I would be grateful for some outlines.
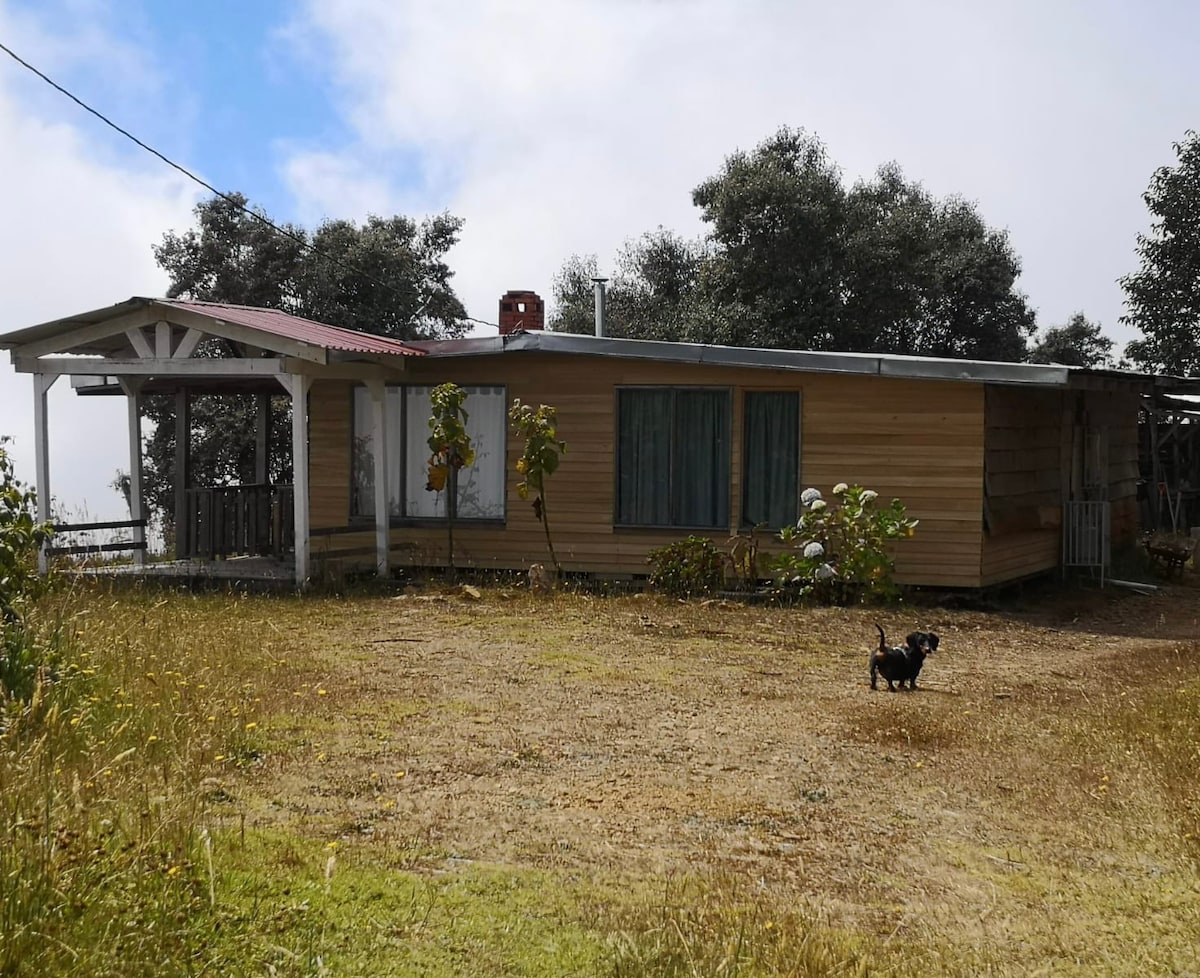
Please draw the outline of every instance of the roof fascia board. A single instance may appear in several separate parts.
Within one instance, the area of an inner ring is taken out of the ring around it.
[[[86,346],[99,340],[122,334],[131,329],[138,329],[157,321],[158,315],[150,308],[142,308],[129,313],[95,323],[44,336],[25,343],[15,343],[10,347],[14,361],[18,357],[34,357],[67,352],[73,347]]]
[[[432,357],[457,356],[485,356],[505,352],[537,352],[598,356],[808,372],[883,376],[900,378],[1061,387],[1068,383],[1069,371],[1067,367],[865,354],[776,350],[623,339],[529,331],[501,337],[472,338],[454,341],[431,341],[418,345]]]
[[[407,369],[407,361],[412,355],[398,353],[394,354],[363,351],[347,351],[334,349],[329,351],[328,365],[343,364],[348,365],[356,363],[361,364],[370,363],[380,365],[401,371]]]
[[[276,357],[251,359],[224,358],[154,359],[123,359],[100,357],[69,357],[46,358],[14,357],[17,372],[53,375],[191,377],[224,377],[274,375],[284,371],[285,359]]]
[[[406,357],[396,357],[390,362],[353,361],[349,362],[332,362],[326,365],[315,364],[310,361],[287,358],[283,360],[284,370],[289,373],[305,375],[315,379],[346,380],[351,381],[377,379],[386,381],[394,379],[407,371]]]

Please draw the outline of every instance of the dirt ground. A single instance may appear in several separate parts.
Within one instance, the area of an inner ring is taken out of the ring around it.
[[[754,608],[724,602],[684,603],[653,597],[534,596],[485,588],[478,599],[428,590],[331,606],[321,625],[287,638],[313,674],[295,690],[296,711],[271,721],[271,735],[285,744],[238,790],[254,825],[280,824],[383,852],[418,870],[439,874],[474,862],[633,878],[713,868],[745,874],[789,898],[819,905],[834,923],[890,937],[931,933],[965,947],[1025,945],[1031,958],[1119,954],[1123,941],[1161,936],[1171,968],[1191,967],[1176,929],[1200,921],[1200,891],[1179,807],[1153,766],[1122,733],[1122,711],[1197,678],[1200,590],[1182,585],[1148,597],[1110,589],[1027,595],[1019,608],[990,612],[915,607],[880,610]],[[914,694],[869,689],[867,663],[878,619],[895,641],[918,624],[942,636]],[[1139,920],[1133,933],[1097,933],[1097,917],[1115,907]]]

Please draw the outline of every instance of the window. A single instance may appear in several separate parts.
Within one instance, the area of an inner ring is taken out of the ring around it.
[[[445,519],[448,493],[426,491],[431,387],[387,387],[385,406],[389,448],[387,456],[390,517],[413,519]],[[502,520],[505,515],[506,391],[502,386],[467,387],[465,408],[468,415],[466,426],[476,453],[475,463],[459,471],[456,518]],[[372,403],[367,389],[357,386],[354,395],[354,423],[351,507],[351,517],[374,518],[374,473]]]
[[[728,528],[729,512],[730,394],[724,389],[686,388],[621,388],[617,393],[616,525]]]
[[[748,527],[764,523],[772,529],[794,524],[798,517],[799,452],[800,444],[800,396],[798,392],[746,392],[744,399],[744,422],[742,488],[742,524]]]

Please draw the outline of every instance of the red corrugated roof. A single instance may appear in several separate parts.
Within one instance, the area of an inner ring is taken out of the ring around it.
[[[229,304],[175,299],[154,299],[155,303],[170,306],[255,329],[285,338],[333,350],[358,353],[422,356],[426,352],[399,341],[376,335],[332,326],[295,316],[274,309]]]

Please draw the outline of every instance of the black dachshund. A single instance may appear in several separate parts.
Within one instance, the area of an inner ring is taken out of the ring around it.
[[[871,689],[877,689],[877,675],[882,674],[887,682],[889,691],[895,691],[894,683],[899,683],[902,690],[906,681],[911,689],[916,690],[918,677],[926,657],[938,649],[939,639],[935,633],[917,631],[908,635],[904,646],[888,647],[883,628],[877,624],[880,635],[879,648],[872,653],[870,663]]]

